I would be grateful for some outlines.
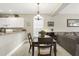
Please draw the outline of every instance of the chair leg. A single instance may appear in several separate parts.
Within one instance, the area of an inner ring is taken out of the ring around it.
[[[52,49],[52,45],[50,48],[50,55],[51,57]]]
[[[30,54],[31,46],[30,44],[29,52]]]
[[[40,53],[40,48],[38,46],[38,56],[41,56],[39,55]]]

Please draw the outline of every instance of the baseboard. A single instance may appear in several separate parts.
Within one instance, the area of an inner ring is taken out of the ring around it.
[[[9,53],[5,56],[11,56],[14,52],[15,54],[15,51],[21,47],[24,43],[25,42],[27,41],[25,40],[21,43]]]

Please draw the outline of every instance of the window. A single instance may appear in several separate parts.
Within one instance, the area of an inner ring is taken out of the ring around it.
[[[39,34],[38,33],[42,30],[43,30],[44,23],[44,19],[43,18],[39,20],[33,19],[33,35],[34,37],[38,37]]]

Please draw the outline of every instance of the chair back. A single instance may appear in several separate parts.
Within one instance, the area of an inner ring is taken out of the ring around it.
[[[46,38],[40,37],[42,38],[38,38],[38,56],[51,56],[52,48],[52,41],[53,43],[52,38]],[[50,48],[50,49],[49,53],[44,53],[46,54],[41,53],[40,49],[42,48]]]
[[[40,37],[42,38],[38,38],[39,45],[40,44],[52,44],[53,41],[52,38],[48,38]]]
[[[32,38],[31,33],[28,33],[28,39],[30,44],[32,45],[33,38],[32,40]]]
[[[56,36],[54,32],[47,32],[46,35],[48,35],[52,37],[52,38],[56,40]]]

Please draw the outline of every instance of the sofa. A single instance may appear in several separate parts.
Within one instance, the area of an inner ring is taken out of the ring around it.
[[[57,43],[61,46],[73,56],[79,56],[79,32],[58,32],[56,33],[57,37]]]

